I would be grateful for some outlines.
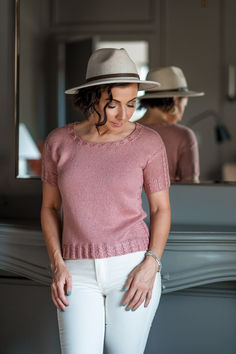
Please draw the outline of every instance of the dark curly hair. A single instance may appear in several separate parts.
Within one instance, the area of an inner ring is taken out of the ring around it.
[[[113,84],[109,84],[93,86],[85,88],[80,89],[77,93],[72,96],[72,99],[74,107],[79,109],[84,115],[85,119],[89,119],[87,118],[94,112],[96,112],[98,116],[98,121],[96,125],[96,127],[102,126],[106,124],[107,120],[106,107],[111,103],[113,99],[111,89],[118,86],[124,87],[129,85],[129,83],[115,83]],[[106,91],[107,90],[109,98],[109,100],[104,107],[104,118],[102,122],[101,120],[101,114],[96,110],[95,106],[99,103],[101,96],[102,92]]]
[[[166,113],[171,111],[175,105],[174,98],[172,97],[164,97],[162,98],[155,98],[141,99],[139,102],[139,104],[138,109],[147,108],[158,108],[162,110],[162,111]],[[179,101],[181,101],[183,97],[177,97]]]

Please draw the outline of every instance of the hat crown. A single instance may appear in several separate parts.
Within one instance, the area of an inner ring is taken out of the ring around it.
[[[101,48],[92,53],[89,59],[87,67],[86,76],[86,82],[75,87],[66,90],[65,93],[68,94],[77,94],[80,89],[101,85],[115,84],[119,84],[123,83],[128,84],[138,84],[137,87],[138,91],[145,90],[151,90],[155,89],[160,85],[158,82],[143,80],[140,79],[136,66],[124,48],[119,49],[113,48]]]
[[[147,76],[146,80],[156,81],[160,82],[161,86],[156,91],[174,90],[182,88],[187,88],[187,82],[182,70],[180,68],[173,66],[168,66],[170,67],[165,67],[158,69],[154,71],[150,71]]]
[[[91,56],[88,62],[86,76],[86,80],[97,77],[106,75],[123,74],[129,73],[130,74],[138,75],[137,69],[135,64],[129,56],[124,48],[119,49],[111,48],[103,48],[95,51]]]

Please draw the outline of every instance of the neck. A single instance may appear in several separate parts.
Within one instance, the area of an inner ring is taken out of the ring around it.
[[[110,134],[112,133],[107,127],[106,125],[101,126],[97,128],[96,129],[97,118],[93,113],[88,119],[88,120],[84,122],[83,129],[84,127],[84,133],[87,135],[100,136]]]
[[[93,113],[88,119],[80,124],[80,134],[82,137],[96,139],[105,136],[109,139],[108,136],[111,138],[117,136],[121,136],[126,135],[134,130],[135,124],[132,122],[126,122],[121,130],[119,129],[110,129],[106,124],[97,128],[96,129],[97,116]]]

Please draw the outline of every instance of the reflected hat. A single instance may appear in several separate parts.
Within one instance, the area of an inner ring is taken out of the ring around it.
[[[204,95],[204,92],[196,92],[188,89],[187,82],[183,72],[180,68],[173,66],[169,66],[167,67],[163,67],[156,70],[150,71],[147,76],[147,80],[151,80],[160,82],[161,86],[154,91],[153,90],[149,92],[146,89],[145,95],[138,97],[142,99],[155,98],[161,98],[178,96],[181,97],[185,96],[188,97],[193,97],[200,96]]]
[[[140,80],[135,63],[131,59],[125,49],[103,48],[95,51],[90,57],[87,67],[86,78],[86,82],[76,87],[70,88],[65,91],[66,94],[76,94],[78,91],[80,89],[97,85],[109,84],[116,83],[135,83],[139,84],[138,90],[148,90],[157,89],[160,84],[154,80]]]

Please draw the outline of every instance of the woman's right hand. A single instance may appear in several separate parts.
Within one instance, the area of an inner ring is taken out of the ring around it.
[[[52,267],[52,272],[53,280],[51,286],[51,293],[52,299],[57,308],[63,310],[61,311],[65,311],[69,304],[66,297],[67,296],[71,295],[72,289],[72,278],[64,262],[61,262],[61,263]]]

